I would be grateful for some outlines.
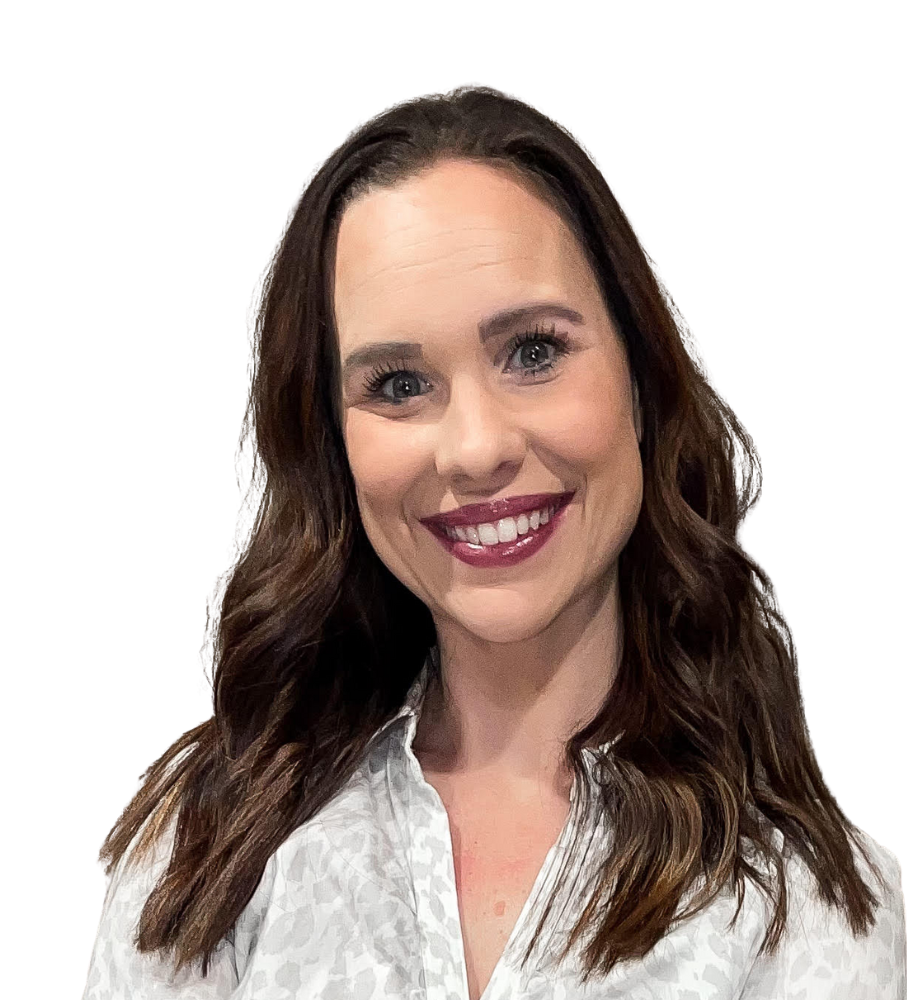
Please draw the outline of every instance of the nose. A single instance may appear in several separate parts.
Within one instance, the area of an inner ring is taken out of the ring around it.
[[[458,478],[477,480],[486,479],[503,465],[519,465],[525,453],[526,439],[516,408],[508,407],[498,396],[484,388],[478,380],[465,378],[452,384],[450,400],[437,426],[436,453],[435,463],[438,476],[445,480],[454,481]]]

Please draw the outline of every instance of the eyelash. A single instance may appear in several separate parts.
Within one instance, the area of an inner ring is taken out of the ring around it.
[[[508,358],[527,343],[540,343],[549,344],[554,350],[554,355],[550,360],[540,363],[537,367],[522,369],[533,378],[556,367],[564,356],[572,350],[570,337],[560,333],[553,327],[545,328],[538,326],[532,331],[515,335],[507,344]],[[390,379],[399,375],[407,375],[428,382],[429,380],[412,369],[405,367],[406,361],[388,362],[386,367],[376,366],[364,381],[367,394],[393,406],[398,406],[409,399],[418,398],[413,396],[394,399],[380,397],[381,389]]]

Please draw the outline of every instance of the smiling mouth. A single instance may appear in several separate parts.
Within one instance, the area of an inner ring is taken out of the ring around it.
[[[491,548],[504,543],[514,542],[520,537],[536,533],[542,527],[548,523],[551,517],[569,501],[569,496],[546,506],[512,516],[501,518],[496,520],[464,525],[450,526],[434,523],[429,526],[434,533],[453,542],[464,542],[478,548]]]
[[[479,570],[505,569],[521,563],[543,550],[567,515],[571,507],[569,501],[530,512],[503,518],[495,522],[451,527],[434,524],[425,525],[446,552],[460,562]],[[458,531],[466,535],[465,541]]]

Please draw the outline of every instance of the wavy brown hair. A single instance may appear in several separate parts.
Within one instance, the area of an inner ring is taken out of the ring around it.
[[[398,711],[436,636],[430,611],[380,562],[363,530],[341,432],[339,361],[332,298],[335,239],[344,206],[367,191],[397,184],[449,157],[485,162],[507,169],[555,207],[584,249],[626,350],[642,404],[644,496],[637,525],[618,561],[625,637],[616,681],[595,718],[568,741],[564,754],[577,779],[584,820],[608,825],[611,844],[597,867],[584,870],[592,894],[559,959],[588,931],[593,933],[582,955],[584,980],[650,950],[674,921],[698,911],[732,880],[741,908],[747,878],[774,904],[760,951],[775,952],[787,923],[786,847],[803,858],[825,902],[844,911],[855,934],[868,931],[878,899],[858,874],[853,846],[880,875],[821,776],[804,718],[794,646],[765,572],[741,549],[737,530],[761,491],[759,459],[748,433],[709,383],[676,307],[594,161],[568,131],[528,105],[489,87],[463,87],[398,104],[356,129],[313,175],[292,215],[267,273],[255,328],[254,369],[241,441],[254,432],[253,484],[261,488],[261,505],[223,591],[214,633],[213,716],[178,739],[143,775],[143,784],[105,839],[100,855],[108,873],[125,856],[138,861],[172,820],[175,832],[170,860],[142,910],[136,941],[139,951],[167,953],[177,968],[199,959],[206,975],[212,955],[254,893],[271,853],[338,794],[362,760],[372,735]],[[610,751],[589,772],[600,794],[591,796],[581,747],[611,741]],[[527,960],[554,905],[551,897],[523,960]],[[568,865],[563,864],[554,894],[561,892]]]

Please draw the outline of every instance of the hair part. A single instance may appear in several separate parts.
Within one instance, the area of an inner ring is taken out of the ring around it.
[[[578,831],[590,824],[609,829],[610,850],[585,871],[587,903],[557,961],[584,937],[584,980],[648,952],[676,920],[691,916],[732,884],[742,906],[747,879],[772,903],[773,915],[758,953],[776,951],[787,924],[786,856],[802,857],[825,903],[842,909],[855,933],[867,933],[878,899],[858,874],[852,844],[881,877],[821,776],[804,720],[795,649],[766,573],[739,545],[738,528],[761,492],[756,448],[732,411],[708,383],[683,321],[596,164],[569,132],[532,107],[491,87],[462,87],[397,104],[355,130],[311,177],[270,264],[255,325],[253,374],[241,440],[254,433],[253,485],[262,485],[261,501],[249,537],[230,572],[214,627],[213,716],[178,739],[143,775],[143,784],[103,842],[107,873],[128,854],[139,861],[171,822],[176,826],[172,853],[142,912],[136,942],[139,951],[169,953],[178,969],[200,958],[205,975],[213,952],[250,900],[275,849],[338,794],[361,763],[373,734],[397,712],[436,637],[430,612],[380,561],[363,531],[341,429],[339,364],[332,290],[337,228],[346,205],[375,187],[392,187],[450,157],[485,163],[510,171],[559,213],[582,246],[624,346],[642,411],[643,500],[637,525],[618,562],[625,637],[616,681],[594,719],[568,741],[564,754],[576,776],[582,811]],[[522,964],[528,962],[562,889],[579,841],[574,837]],[[583,746],[611,743],[593,768],[594,796],[581,757]]]

